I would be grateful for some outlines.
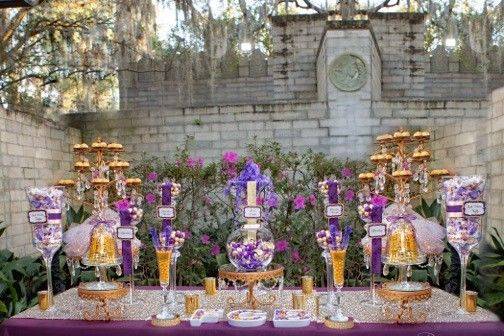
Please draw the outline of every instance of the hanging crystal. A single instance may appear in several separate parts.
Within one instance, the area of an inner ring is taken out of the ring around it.
[[[117,196],[124,198],[126,197],[126,179],[124,174],[122,170],[116,170],[115,173],[115,185]]]

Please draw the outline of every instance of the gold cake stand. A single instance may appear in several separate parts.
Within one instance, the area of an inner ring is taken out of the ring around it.
[[[105,321],[120,319],[122,316],[122,310],[118,307],[111,307],[110,302],[112,300],[118,300],[122,298],[127,294],[128,290],[124,287],[122,283],[113,283],[116,285],[114,289],[106,290],[95,290],[86,288],[84,283],[81,283],[78,288],[78,296],[83,299],[94,301],[97,304],[93,308],[83,307],[83,316],[85,320],[92,321],[100,320]]]
[[[421,288],[410,291],[403,291],[392,288],[398,282],[388,282],[383,284],[381,288],[377,290],[378,295],[386,301],[397,303],[398,307],[397,309],[392,309],[391,307],[385,306],[383,310],[384,316],[387,320],[397,323],[421,323],[425,322],[427,315],[426,311],[414,312],[413,309],[412,304],[416,302],[421,302],[430,298],[432,294],[432,289],[428,283],[421,283]]]
[[[284,267],[278,264],[271,264],[265,269],[251,272],[247,272],[238,270],[231,264],[227,264],[220,267],[218,273],[219,279],[234,282],[242,282],[246,284],[247,288],[247,294],[245,299],[242,303],[237,303],[234,297],[229,297],[227,301],[229,305],[234,307],[239,306],[245,306],[251,309],[255,309],[259,306],[265,306],[272,305],[276,302],[276,297],[274,294],[270,294],[266,300],[260,301],[254,294],[254,289],[257,283],[261,281],[274,280],[278,281],[284,277]]]

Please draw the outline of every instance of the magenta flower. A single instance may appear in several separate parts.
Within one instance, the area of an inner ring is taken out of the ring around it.
[[[236,152],[232,151],[228,151],[223,154],[223,161],[229,164],[236,164],[238,161],[238,155]]]
[[[341,175],[345,178],[349,178],[353,176],[353,173],[351,169],[347,167],[344,167],[341,171]]]
[[[302,195],[298,195],[294,198],[293,202],[295,211],[296,210],[300,210],[305,208],[305,197]]]
[[[374,195],[372,198],[371,203],[376,206],[380,206],[382,207],[386,206],[386,205],[388,201],[386,197],[379,195]]]
[[[347,189],[344,195],[344,199],[349,202],[351,202],[355,197],[355,193],[353,189]]]
[[[202,237],[201,235],[201,239],[200,239],[202,244],[206,245],[210,244],[210,236],[206,234],[205,233]]]
[[[278,252],[283,252],[287,250],[289,245],[289,243],[285,240],[280,240],[275,243],[275,250]]]
[[[157,181],[158,177],[158,174],[155,172],[150,172],[147,176],[147,180],[153,182]]]
[[[269,197],[267,201],[267,205],[272,208],[274,208],[278,207],[278,202],[279,204],[278,197],[276,194],[272,193],[270,197]]]
[[[317,200],[315,195],[311,194],[312,195],[309,195],[307,199],[309,204],[313,206],[315,206],[317,204]]]
[[[296,263],[301,261],[301,258],[298,250],[297,249],[293,249],[295,250],[292,250],[291,255],[291,260]]]
[[[217,245],[213,245],[210,251],[211,253],[211,255],[215,256],[219,254],[220,254],[220,247]]]
[[[156,203],[156,195],[152,193],[151,194],[150,192],[145,195],[145,199],[147,203],[147,204],[151,205],[155,203]]]
[[[124,211],[128,210],[128,209],[130,205],[129,201],[126,199],[121,199],[115,203],[116,209],[119,211]]]
[[[256,198],[256,203],[258,206],[262,206],[264,203],[264,198],[259,196],[257,197]]]
[[[204,163],[204,162],[203,158],[200,157],[196,158],[188,157],[186,160],[186,164],[189,168],[193,168],[202,167]]]
[[[184,232],[185,239],[190,239],[192,237],[192,233],[189,231],[184,231],[183,234]]]

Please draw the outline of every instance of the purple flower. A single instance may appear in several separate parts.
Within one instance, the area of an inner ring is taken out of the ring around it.
[[[374,195],[372,198],[371,202],[374,206],[378,206],[385,207],[388,201],[386,197],[379,195]]]
[[[349,202],[350,202],[354,199],[355,195],[355,193],[353,189],[347,189],[344,195],[344,199]]]
[[[158,177],[158,176],[157,172],[150,172],[147,176],[147,180],[153,182],[157,181]]]
[[[285,240],[280,240],[275,243],[275,250],[279,252],[283,252],[287,250],[289,245],[289,243]]]
[[[236,152],[232,151],[228,151],[223,154],[223,161],[228,164],[236,164],[238,161],[238,155]]]
[[[273,192],[267,200],[267,205],[272,208],[274,208],[278,207],[278,196],[274,193]]]
[[[315,195],[312,194],[307,197],[307,199],[309,204],[313,206],[315,206],[317,204],[317,200]]]
[[[145,196],[145,199],[148,204],[151,205],[155,203],[156,203],[156,198],[155,194],[151,193],[147,193]]]
[[[210,236],[206,234],[205,233],[202,237],[201,235],[201,239],[200,239],[202,244],[206,245],[210,244]]]
[[[119,211],[127,211],[130,206],[130,204],[128,200],[126,199],[121,199],[115,203],[116,209]]]
[[[298,195],[294,198],[293,202],[295,211],[296,210],[300,210],[305,208],[305,197],[302,195]]]
[[[347,167],[344,167],[341,171],[341,175],[345,178],[349,178],[353,176],[353,173],[351,169]]]
[[[185,237],[185,239],[189,239],[193,236],[192,235],[190,231],[183,231],[183,233]]]
[[[213,256],[215,256],[219,254],[220,254],[220,247],[217,245],[213,245],[210,251]]]
[[[301,261],[301,258],[298,250],[297,249],[293,249],[295,250],[292,250],[291,255],[291,260],[296,263]]]
[[[264,204],[264,198],[259,196],[257,197],[256,198],[256,205],[261,206]]]

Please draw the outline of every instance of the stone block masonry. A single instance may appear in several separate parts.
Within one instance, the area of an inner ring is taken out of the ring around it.
[[[81,136],[79,130],[22,112],[10,111],[0,108],[0,218],[3,222],[0,226],[5,226],[6,230],[0,240],[0,249],[9,249],[17,255],[26,255],[34,252],[31,242],[31,229],[26,218],[26,213],[28,209],[24,188],[28,186],[38,186],[51,185],[73,168],[72,153],[72,143],[80,142]]]

